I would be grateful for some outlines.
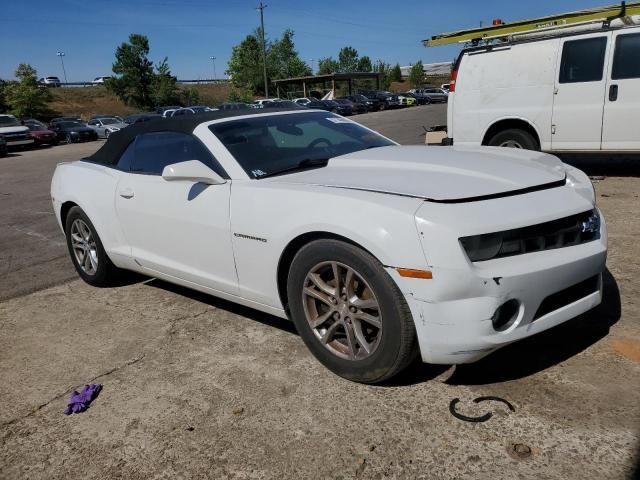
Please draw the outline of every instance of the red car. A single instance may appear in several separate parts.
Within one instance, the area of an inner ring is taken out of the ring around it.
[[[50,130],[45,126],[32,123],[24,125],[29,128],[31,136],[33,137],[36,146],[40,146],[45,144],[54,145],[58,145],[59,141],[57,137],[56,133]]]

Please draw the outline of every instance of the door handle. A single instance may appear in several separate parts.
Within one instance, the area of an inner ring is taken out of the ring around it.
[[[119,191],[119,195],[124,198],[127,199],[133,198],[134,196],[134,191],[130,188],[124,188]]]
[[[616,101],[618,97],[618,85],[616,84],[611,84],[609,90],[609,101]]]

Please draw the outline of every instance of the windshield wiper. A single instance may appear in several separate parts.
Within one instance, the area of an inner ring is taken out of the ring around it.
[[[296,171],[306,170],[307,169],[324,167],[328,164],[329,160],[328,158],[319,158],[317,159],[305,159],[301,161],[295,165],[279,170],[262,175],[261,175],[256,178],[261,179],[279,175]]]

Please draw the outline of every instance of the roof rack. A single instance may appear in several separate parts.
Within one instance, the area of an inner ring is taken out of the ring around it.
[[[537,34],[550,35],[557,32],[562,33],[569,29],[585,30],[590,29],[599,29],[611,26],[622,26],[635,22],[631,21],[625,21],[625,17],[640,15],[640,2],[627,3],[623,1],[618,5],[613,5],[565,13],[556,15],[505,23],[498,19],[494,20],[492,26],[463,30],[436,35],[427,40],[423,40],[423,44],[428,47],[467,42],[477,45],[483,42],[489,43],[493,40],[509,41],[518,36]],[[622,19],[622,21],[611,24],[612,20]]]

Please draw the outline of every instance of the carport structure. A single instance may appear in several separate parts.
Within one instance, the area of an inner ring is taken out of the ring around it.
[[[347,82],[349,95],[353,94],[353,80],[376,80],[376,89],[380,90],[380,79],[382,74],[377,72],[353,72],[351,73],[335,73],[311,76],[286,78],[272,81],[276,86],[277,92],[277,96],[280,97],[281,91],[281,87],[283,88],[292,85],[301,85],[304,98],[308,95],[309,87],[315,85],[322,85],[323,90],[327,90],[327,85],[330,81],[331,89],[336,92],[336,84],[339,82]]]

